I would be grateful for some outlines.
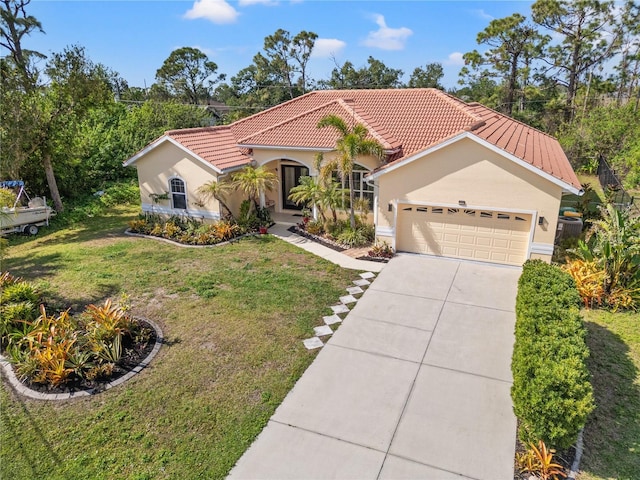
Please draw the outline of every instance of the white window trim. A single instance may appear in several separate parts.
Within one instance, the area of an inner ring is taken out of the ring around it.
[[[188,203],[186,181],[182,177],[178,176],[173,176],[168,179],[169,194],[170,196],[171,210],[188,211]],[[183,183],[184,189],[185,209],[179,208],[174,207],[174,199],[173,197],[174,193],[181,194],[181,192],[173,192],[172,187],[172,181],[177,179]]]

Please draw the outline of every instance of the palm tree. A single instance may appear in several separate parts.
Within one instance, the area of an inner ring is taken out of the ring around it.
[[[204,184],[197,189],[198,193],[202,195],[205,201],[212,198],[218,201],[221,206],[227,212],[226,216],[232,219],[234,218],[231,210],[226,203],[224,199],[232,190],[232,187],[230,183],[223,180],[213,180]]]
[[[261,193],[273,190],[277,183],[277,175],[262,166],[255,168],[248,166],[232,174],[231,187],[240,189],[247,195],[253,207],[250,207],[250,210],[258,207]]]
[[[298,185],[290,189],[289,199],[297,204],[303,204],[315,207],[320,216],[323,224],[326,220],[322,206],[323,187],[320,183],[310,176],[301,176]]]
[[[379,159],[383,159],[384,151],[383,146],[375,139],[367,138],[369,132],[365,126],[361,124],[357,124],[350,128],[342,118],[336,115],[327,115],[320,120],[317,126],[319,128],[331,127],[338,131],[341,136],[336,140],[335,155],[324,168],[327,171],[336,169],[343,183],[348,179],[350,200],[350,224],[353,231],[356,227],[354,206],[355,198],[353,171],[354,165],[359,155],[373,155]]]

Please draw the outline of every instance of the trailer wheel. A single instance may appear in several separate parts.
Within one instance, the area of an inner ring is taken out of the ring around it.
[[[35,235],[37,234],[39,230],[37,225],[29,225],[25,227],[24,232],[27,234],[31,235]]]

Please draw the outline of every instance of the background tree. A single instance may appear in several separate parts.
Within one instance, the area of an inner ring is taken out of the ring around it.
[[[524,93],[530,77],[532,60],[541,56],[545,45],[550,38],[539,34],[534,27],[526,23],[525,17],[517,13],[508,17],[493,20],[489,23],[488,27],[477,35],[478,44],[491,47],[482,54],[476,50],[467,53],[463,56],[466,65],[477,71],[482,70],[490,76],[501,77],[502,81],[503,96],[499,110],[508,115],[512,115],[515,103],[516,95],[520,94],[520,104],[524,104]],[[468,70],[463,70],[463,75],[468,73]]]
[[[620,42],[619,62],[614,67],[616,72],[617,92],[617,101],[619,105],[622,104],[624,99],[631,99],[635,90],[638,89],[638,100],[640,98],[640,6],[634,0],[627,0],[621,8],[621,12],[615,25]]]
[[[350,225],[352,230],[356,230],[355,215],[355,197],[353,171],[354,165],[360,155],[371,155],[381,160],[384,155],[384,150],[381,144],[375,139],[368,138],[368,129],[363,125],[359,123],[350,128],[345,121],[340,117],[335,115],[327,115],[320,120],[317,127],[322,128],[330,127],[336,130],[340,136],[336,141],[335,154],[323,168],[327,171],[337,171],[343,182],[348,179],[350,202]]]
[[[19,78],[22,89],[26,92],[31,92],[38,83],[38,70],[34,64],[37,60],[46,58],[46,56],[38,52],[22,48],[22,39],[35,31],[44,32],[40,22],[34,17],[26,14],[26,7],[32,0],[1,0],[0,7],[0,45],[9,51],[9,56],[14,65],[15,71]]]
[[[570,121],[575,114],[574,106],[578,89],[586,74],[594,68],[613,56],[621,38],[617,34],[605,35],[614,22],[612,1],[588,0],[537,0],[532,6],[533,21],[561,36],[560,42],[548,47],[546,61],[550,67],[549,73],[553,79],[566,87],[565,121]]]
[[[360,68],[356,69],[351,62],[347,61],[341,66],[337,64],[332,71],[331,76],[328,80],[318,82],[322,88],[339,89],[365,89],[388,88],[399,88],[403,86],[401,78],[404,72],[399,69],[394,69],[387,66],[381,61],[369,56],[367,60],[367,65]]]
[[[420,67],[416,67],[411,75],[407,86],[410,88],[436,88],[444,91],[444,88],[440,82],[444,75],[442,64],[438,63],[427,63],[424,68]]]
[[[156,72],[156,78],[158,85],[175,97],[196,105],[205,103],[210,99],[214,85],[225,79],[225,74],[216,75],[218,67],[214,62],[208,60],[207,56],[197,48],[183,47],[173,51]]]
[[[297,83],[301,93],[306,93],[307,80],[306,67],[318,35],[312,32],[302,31],[292,38],[289,32],[279,28],[274,34],[264,37],[264,54],[258,53],[254,58],[254,64],[261,70],[273,73],[287,90],[290,100],[300,94],[294,90]],[[297,73],[301,75],[297,81],[295,77]]]

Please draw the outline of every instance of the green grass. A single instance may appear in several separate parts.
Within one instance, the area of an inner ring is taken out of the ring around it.
[[[584,433],[585,449],[579,480],[613,479],[620,480],[637,480],[640,476],[640,315],[636,313],[616,313],[595,310],[583,311],[588,331],[587,343],[592,353],[587,363],[591,373],[597,407],[588,420]]]
[[[152,319],[162,326],[167,341],[150,366],[127,383],[96,396],[55,403],[29,400],[15,395],[4,383],[0,389],[0,478],[23,479],[72,479],[223,478],[270,418],[272,413],[316,355],[305,350],[301,340],[310,334],[357,273],[343,269],[269,236],[255,237],[226,246],[202,249],[181,248],[157,241],[123,236],[124,224],[137,213],[125,208],[76,226],[55,231],[44,229],[36,238],[12,237],[1,268],[39,283],[45,291],[50,310],[68,308],[78,311],[85,305],[126,291],[131,297],[134,313]]]
[[[588,204],[589,211],[593,212],[597,211],[597,206],[601,204],[605,201],[605,195],[597,176],[582,173],[577,176],[582,185],[588,184],[591,186],[592,190],[581,196],[571,194],[563,195],[561,203],[561,207],[578,207],[582,205],[587,206]],[[578,211],[582,211],[579,207]]]

